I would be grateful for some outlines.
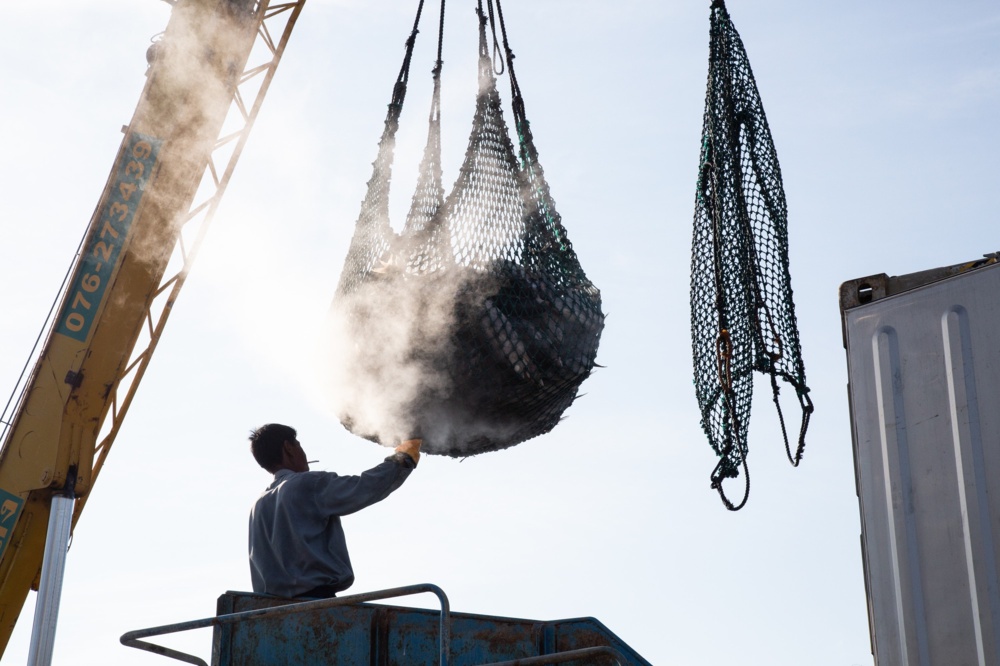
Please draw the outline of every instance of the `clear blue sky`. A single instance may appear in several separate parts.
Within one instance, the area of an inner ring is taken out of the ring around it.
[[[749,53],[778,151],[789,205],[791,269],[806,370],[816,408],[801,468],[786,463],[766,383],[761,382],[750,428],[751,498],[743,512],[727,513],[707,483],[715,459],[700,428],[692,381],[688,300],[691,227],[707,64],[709,1],[506,0],[505,9],[522,91],[548,180],[571,239],[609,314],[597,371],[555,431],[516,448],[463,461],[428,457],[397,495],[345,521],[360,592],[418,582],[440,584],[457,611],[549,620],[593,615],[657,665],[848,666],[871,664],[837,290],[844,280],[882,272],[896,275],[967,260],[1000,249],[994,235],[1000,159],[1000,8],[995,1],[810,3],[773,0],[727,3]],[[416,2],[309,0],[214,225],[75,534],[69,557],[55,655],[56,663],[155,664],[165,660],[119,646],[118,637],[128,630],[211,615],[222,591],[249,589],[245,527],[249,506],[270,480],[246,451],[247,430],[268,420],[291,423],[317,468],[357,474],[380,460],[385,452],[341,429],[319,387],[317,326],[330,302],[358,209]],[[148,40],[167,25],[169,5],[155,0],[37,0],[5,7],[0,33],[0,215],[6,237],[0,271],[0,389],[12,387],[101,191],[141,90]],[[445,56],[445,181],[453,181],[472,117],[475,23],[472,0],[451,0]],[[418,45],[400,143],[394,214],[403,215],[422,143],[434,45],[429,21]],[[33,593],[5,656],[12,664],[26,661]],[[170,643],[209,657],[210,635],[205,632]]]

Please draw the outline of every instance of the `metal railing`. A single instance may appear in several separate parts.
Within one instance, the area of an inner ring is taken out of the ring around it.
[[[437,586],[430,583],[407,586],[342,597],[294,603],[270,608],[253,610],[127,632],[119,639],[123,645],[199,666],[208,666],[207,662],[195,656],[142,640],[151,637],[209,627],[214,627],[256,620],[265,619],[347,605],[429,592],[437,596],[441,605],[439,646],[440,666],[448,666],[450,638],[450,606],[446,594]],[[504,662],[507,663],[558,663],[554,662],[522,662]]]

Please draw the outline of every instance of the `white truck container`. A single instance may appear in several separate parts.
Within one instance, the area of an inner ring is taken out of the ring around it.
[[[1000,267],[994,254],[983,260],[900,277],[872,276],[843,283],[839,292],[848,367],[854,457],[862,530],[861,537],[873,654],[877,666],[1000,665],[1000,432]]]

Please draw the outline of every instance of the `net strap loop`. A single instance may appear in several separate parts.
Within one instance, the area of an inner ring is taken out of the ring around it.
[[[487,0],[489,18],[494,40],[494,48],[496,48],[496,23],[499,22],[503,47],[511,88],[511,102],[515,125],[522,140],[522,151],[524,148],[524,135],[522,128],[526,123],[524,102],[514,69],[514,60],[515,56],[509,44],[505,21],[501,4],[501,0]]]
[[[777,411],[787,457],[792,466],[798,467],[803,456],[805,445],[805,437],[811,415],[814,409],[811,399],[808,394],[809,389],[800,385],[795,379],[785,373],[771,373],[771,382],[773,398]],[[780,387],[777,381],[778,374],[786,381],[792,385],[795,389],[802,412],[802,418],[795,453],[792,453],[779,400]]]
[[[505,61],[504,56],[500,52],[500,44],[497,37],[496,24],[496,20],[494,17],[494,8],[493,4],[494,0],[488,0],[487,7],[492,37],[492,61],[494,74],[498,76],[503,74],[505,70]],[[506,50],[506,35],[504,35],[505,47]]]
[[[719,462],[711,474],[711,487],[719,493],[720,498],[727,509],[731,511],[738,511],[745,505],[749,497],[750,487],[749,469],[746,460],[745,453],[740,457],[738,466],[733,464],[731,457],[733,445],[729,442]],[[742,467],[744,478],[744,493],[739,503],[735,504],[729,499],[722,485],[724,480],[728,478],[737,478],[739,474],[737,467]]]

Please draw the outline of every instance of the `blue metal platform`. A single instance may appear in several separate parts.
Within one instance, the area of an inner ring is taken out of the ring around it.
[[[595,618],[541,621],[459,613],[446,613],[447,627],[442,621],[442,611],[367,603],[358,603],[269,616],[261,614],[246,621],[214,625],[212,666],[304,666],[308,665],[363,666],[396,666],[439,663],[442,633],[449,638],[446,661],[451,666],[471,666],[506,663],[560,663],[596,665],[646,666],[650,664]],[[289,600],[240,592],[227,592],[218,599],[217,614],[221,617],[289,605]],[[558,657],[572,650],[580,657]]]

